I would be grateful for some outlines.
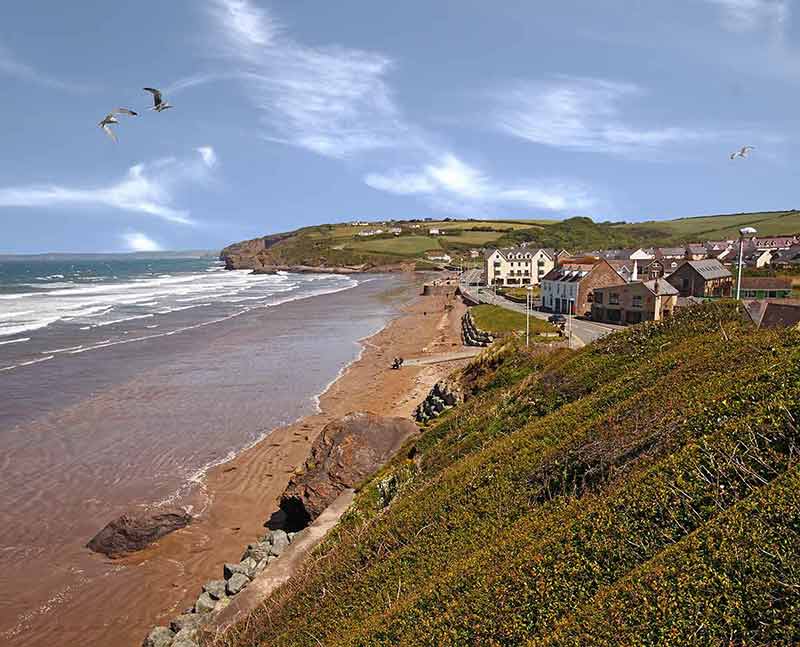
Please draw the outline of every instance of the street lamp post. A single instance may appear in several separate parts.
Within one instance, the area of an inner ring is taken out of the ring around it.
[[[528,285],[526,293],[526,347],[529,347],[530,329],[530,313],[532,305],[532,286]]]
[[[741,294],[741,288],[743,265],[743,249],[745,236],[754,236],[758,231],[752,227],[744,227],[739,230],[740,234],[738,258],[738,270],[736,292],[736,300],[740,300]]]

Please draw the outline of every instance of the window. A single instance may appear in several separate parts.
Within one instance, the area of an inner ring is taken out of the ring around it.
[[[689,279],[687,278],[682,278],[682,288],[683,290],[687,290],[689,287]]]
[[[596,293],[590,294],[590,296],[593,296],[594,303],[599,304],[603,304],[603,292],[600,292]]]
[[[632,307],[637,308],[641,308],[642,306],[642,299],[641,295],[634,295],[632,298]]]
[[[619,293],[613,293],[613,292],[609,294],[609,304],[612,305],[619,305]]]

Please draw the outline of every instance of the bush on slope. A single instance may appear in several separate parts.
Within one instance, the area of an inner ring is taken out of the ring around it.
[[[360,493],[356,505],[305,572],[219,644],[314,645],[465,644],[515,644],[546,635],[592,599],[755,492],[788,469],[795,459],[792,417],[797,414],[797,335],[756,331],[743,324],[734,305],[702,307],[667,323],[634,328],[578,353],[529,358],[511,349],[491,354],[482,369],[474,369],[475,396],[432,428],[418,441],[416,462],[401,456]],[[393,474],[401,484],[399,496],[383,511],[375,484]],[[772,415],[769,404],[780,393],[783,414]],[[752,433],[757,442],[739,446]]]

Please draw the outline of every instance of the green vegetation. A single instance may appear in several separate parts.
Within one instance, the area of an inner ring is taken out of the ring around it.
[[[357,241],[348,245],[349,249],[360,251],[374,252],[404,256],[418,256],[428,251],[442,249],[438,239],[434,237],[412,235],[410,236],[405,236],[386,238],[366,239]]]
[[[501,334],[506,334],[518,331],[524,332],[526,328],[526,316],[519,312],[493,305],[483,304],[470,309],[476,326],[482,330],[496,335]],[[530,316],[530,331],[532,335],[543,333],[557,332],[557,329],[546,321]]]
[[[791,234],[800,232],[800,211],[711,216],[639,223],[596,223],[584,216],[560,221],[534,220],[458,220],[419,222],[408,221],[366,225],[326,224],[237,244],[223,250],[223,256],[231,256],[244,252],[245,257],[255,256],[263,265],[365,265],[371,267],[421,260],[426,251],[441,249],[457,259],[467,259],[471,250],[487,247],[507,247],[526,242],[534,245],[571,251],[648,246],[666,246],[706,240],[736,238],[740,227],[747,224],[757,227],[760,235]],[[367,237],[359,236],[360,231],[383,229],[383,234]],[[398,236],[388,233],[389,227],[399,227],[403,232]],[[438,228],[443,235],[427,235],[430,228]],[[260,244],[262,240],[267,241],[267,248]]]
[[[490,349],[459,375],[468,400],[439,419],[358,492],[354,505],[299,574],[246,620],[216,640],[215,645],[279,647],[526,645],[793,645],[800,637],[800,332],[753,329],[733,302],[719,302],[683,310],[668,321],[635,326],[577,351],[528,352],[515,341]],[[385,502],[378,484],[390,478],[398,486],[395,499]]]
[[[513,301],[521,303],[525,303],[527,298],[528,289],[524,287],[509,287],[505,288],[497,288],[497,293],[500,294]],[[531,287],[530,291],[533,297],[538,297],[541,291],[539,284]]]

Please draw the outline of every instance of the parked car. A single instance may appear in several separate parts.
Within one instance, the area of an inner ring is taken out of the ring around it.
[[[552,324],[557,325],[564,325],[566,322],[566,317],[562,314],[553,314],[548,317],[548,321]]]

